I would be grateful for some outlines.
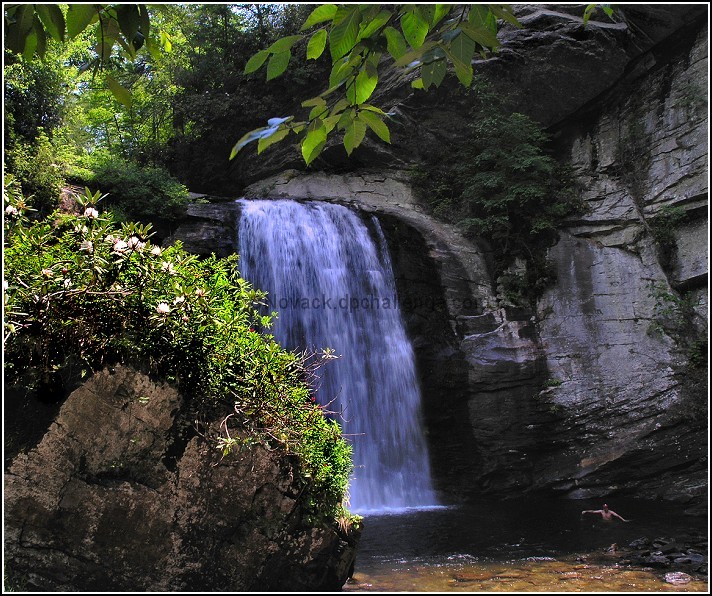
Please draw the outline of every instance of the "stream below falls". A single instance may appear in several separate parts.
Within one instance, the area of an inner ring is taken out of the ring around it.
[[[631,522],[604,523],[599,516],[580,514],[583,509],[601,509],[602,501],[521,498],[507,501],[483,500],[446,508],[418,510],[397,514],[365,516],[353,578],[344,586],[344,591],[402,592],[407,591],[442,592],[486,592],[490,591],[541,592],[581,591],[586,592],[660,592],[707,591],[707,519],[682,515],[673,505],[626,499],[608,499],[609,506]],[[640,562],[640,556],[655,552],[660,542],[675,546],[680,551],[697,551],[705,556],[704,568],[671,562],[668,566],[651,566]],[[689,583],[676,585],[665,582],[665,575],[677,571],[687,573],[692,579]],[[651,543],[647,550],[628,545],[647,538]]]

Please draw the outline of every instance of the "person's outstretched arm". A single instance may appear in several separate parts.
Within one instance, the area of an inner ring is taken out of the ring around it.
[[[613,511],[609,510],[609,513],[618,518],[622,521],[624,522],[628,522],[632,520],[629,520],[623,518],[623,517]]]
[[[602,513],[602,510],[585,510],[581,512],[582,515],[587,513],[600,514]]]

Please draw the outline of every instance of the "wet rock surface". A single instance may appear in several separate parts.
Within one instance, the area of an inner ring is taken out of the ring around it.
[[[98,373],[68,397],[46,435],[35,448],[16,457],[5,476],[5,570],[12,584],[27,590],[134,591],[235,591],[273,589],[328,590],[341,588],[353,560],[357,535],[341,536],[333,529],[311,527],[305,522],[299,499],[299,470],[294,459],[257,447],[221,459],[214,445],[194,433],[184,434],[183,399],[172,386],[158,384],[128,368]]]

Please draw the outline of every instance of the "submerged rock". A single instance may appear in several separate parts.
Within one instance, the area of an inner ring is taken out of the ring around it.
[[[690,583],[693,579],[691,576],[683,572],[672,572],[665,574],[665,582],[675,585],[680,585]]]
[[[152,382],[148,377],[123,367],[97,374],[69,396],[46,435],[34,449],[17,457],[5,475],[5,571],[13,583],[31,590],[152,591],[338,590],[346,580],[355,555],[356,534],[339,535],[335,529],[312,527],[306,522],[299,499],[301,484],[297,459],[258,446],[224,457],[206,439],[191,432],[185,421],[183,399],[172,386]]]

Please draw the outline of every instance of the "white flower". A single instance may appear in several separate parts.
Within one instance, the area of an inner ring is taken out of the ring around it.
[[[113,250],[113,252],[119,253],[123,253],[128,247],[127,243],[120,239],[116,238],[114,241]]]
[[[175,276],[176,272],[172,263],[167,261],[163,261],[161,267],[162,271],[164,271],[170,274]]]
[[[69,279],[64,279],[63,284],[65,289],[69,289],[72,285],[72,281]]]
[[[156,245],[154,245],[151,250],[151,255],[156,256],[160,256],[162,252],[162,250],[160,246]]]
[[[185,296],[181,296],[183,295],[176,297],[173,302],[174,305],[178,305],[183,303],[184,301],[185,303]]]
[[[80,250],[85,251],[91,254],[93,251],[93,244],[92,242],[88,240],[84,240],[80,245]]]
[[[84,212],[84,216],[89,218],[91,219],[95,219],[99,217],[99,213],[95,208],[91,207],[87,207]]]
[[[135,236],[131,236],[128,241],[128,247],[134,250],[141,250],[145,244],[146,243],[141,242],[139,238]]]
[[[169,313],[170,313],[171,309],[169,305],[164,302],[162,302],[157,305],[156,310],[159,314],[165,315]]]
[[[5,213],[9,216],[14,216],[18,215],[19,212],[17,208],[12,205],[8,205],[5,210]]]
[[[202,288],[198,288],[195,292],[197,297],[201,298],[206,296],[206,291]]]
[[[105,237],[104,241],[111,244],[112,243],[114,243],[116,239],[113,235],[110,234]]]
[[[46,277],[50,277],[53,275],[53,271],[50,269],[46,268],[41,270],[42,275]]]
[[[74,231],[76,234],[83,235],[88,233],[88,228],[85,226],[81,226],[77,225],[76,227],[75,225]]]
[[[7,280],[3,280],[3,291],[7,291],[9,288],[9,284]]]

